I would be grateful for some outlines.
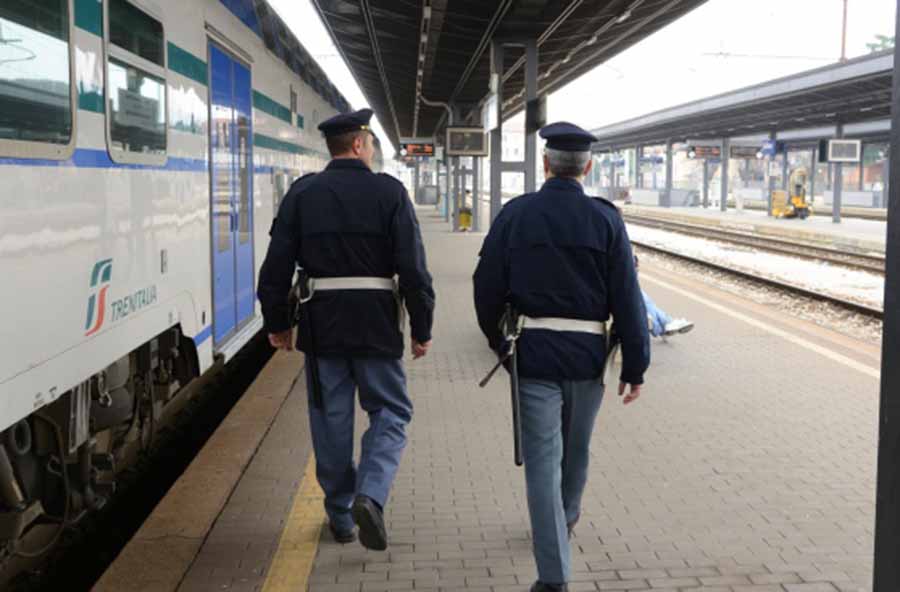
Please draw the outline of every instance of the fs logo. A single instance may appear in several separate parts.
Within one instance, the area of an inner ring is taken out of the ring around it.
[[[91,275],[91,288],[93,292],[88,300],[87,315],[85,327],[85,336],[90,336],[98,332],[102,327],[104,323],[106,306],[106,298],[111,278],[112,268],[112,259],[107,259],[97,262],[94,266]]]

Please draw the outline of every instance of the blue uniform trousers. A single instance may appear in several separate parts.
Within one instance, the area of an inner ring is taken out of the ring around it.
[[[366,495],[381,506],[385,506],[406,442],[405,428],[411,419],[413,410],[406,388],[405,373],[400,359],[372,357],[360,358],[326,357],[318,356],[319,377],[322,390],[323,409],[315,408],[312,401],[312,388],[309,367],[306,373],[309,396],[309,415],[316,461],[317,479],[324,492],[326,512],[335,528],[346,530],[354,527],[350,511],[355,495]],[[353,457],[354,437],[355,394],[358,389],[360,406],[369,416],[369,426],[362,438],[359,466],[355,466]]]
[[[587,480],[590,441],[595,421],[603,396],[603,385],[600,380],[572,381],[551,381],[520,378],[520,387],[523,445],[528,505],[532,528],[533,546],[540,581],[549,584],[560,584],[568,582],[570,571],[570,553],[567,524],[576,521],[580,514],[582,494]]]

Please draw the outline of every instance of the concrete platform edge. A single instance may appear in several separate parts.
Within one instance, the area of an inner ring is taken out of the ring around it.
[[[172,591],[177,589],[237,484],[256,453],[267,432],[292,389],[302,366],[302,354],[277,352],[272,358],[193,461],[94,587],[93,592]]]

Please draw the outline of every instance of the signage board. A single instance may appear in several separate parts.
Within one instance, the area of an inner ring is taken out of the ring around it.
[[[861,140],[832,139],[828,143],[828,162],[856,163],[860,161],[861,155]]]
[[[738,146],[730,146],[730,157],[736,159],[758,159],[761,155],[761,149],[757,146]]]
[[[400,137],[400,154],[404,156],[419,157],[432,157],[435,153],[435,148],[433,138],[427,137]]]
[[[779,142],[773,139],[768,139],[763,142],[758,152],[764,157],[774,157],[780,150]]]
[[[694,152],[694,158],[702,159],[721,158],[721,146],[699,145],[697,146],[693,146],[689,149]]]
[[[487,137],[483,127],[447,127],[446,156],[488,156]]]

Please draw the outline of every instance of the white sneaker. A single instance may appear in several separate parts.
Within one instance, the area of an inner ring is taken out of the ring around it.
[[[664,331],[664,335],[672,335],[678,333],[682,334],[687,333],[693,329],[694,323],[687,320],[679,318],[680,319],[674,319],[665,326]]]

